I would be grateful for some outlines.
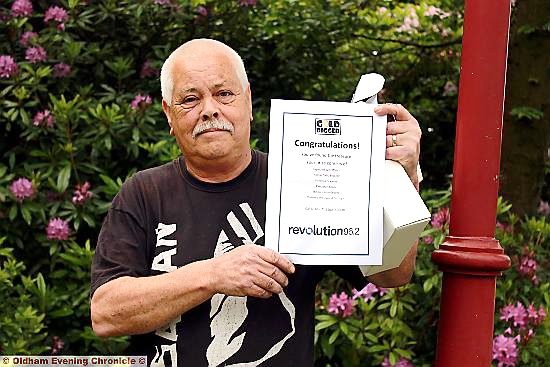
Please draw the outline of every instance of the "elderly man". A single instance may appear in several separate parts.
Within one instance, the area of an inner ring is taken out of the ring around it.
[[[292,264],[287,258],[263,246],[263,229],[265,218],[267,155],[249,148],[250,126],[253,118],[251,92],[242,60],[235,51],[219,41],[199,39],[187,42],[174,51],[164,63],[161,74],[163,106],[171,134],[175,136],[183,156],[165,165],[140,172],[126,182],[114,200],[101,230],[92,269],[91,317],[94,331],[99,336],[132,335],[132,353],[148,356],[151,365],[210,366],[311,366],[313,362],[314,301],[316,284],[327,270],[331,269],[361,288],[368,282],[356,266],[304,266]],[[386,157],[401,162],[414,184],[418,185],[416,171],[419,153],[420,130],[415,119],[401,106],[388,104],[377,107],[377,114],[394,114],[398,120],[388,124]],[[399,267],[371,277],[367,280],[384,287],[399,286],[409,281],[414,268],[416,245]],[[398,147],[392,144],[392,135],[397,135]]]

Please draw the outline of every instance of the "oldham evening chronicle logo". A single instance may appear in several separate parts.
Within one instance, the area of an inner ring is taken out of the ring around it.
[[[340,119],[323,119],[315,118],[315,134],[322,135],[341,135],[341,126]]]

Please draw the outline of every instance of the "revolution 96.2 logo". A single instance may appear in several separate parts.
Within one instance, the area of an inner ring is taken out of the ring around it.
[[[321,119],[315,118],[315,134],[322,135],[341,135],[341,124],[339,119]]]

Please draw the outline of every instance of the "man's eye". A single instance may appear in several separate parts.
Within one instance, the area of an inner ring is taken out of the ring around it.
[[[193,106],[197,104],[199,100],[196,96],[190,96],[183,98],[182,103],[185,106]]]
[[[225,90],[217,93],[217,98],[220,102],[224,103],[228,103],[234,100],[235,96],[235,94],[230,91]]]

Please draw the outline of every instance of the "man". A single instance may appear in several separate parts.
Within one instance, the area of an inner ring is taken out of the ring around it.
[[[267,154],[251,150],[249,144],[252,109],[251,92],[242,61],[235,51],[216,40],[200,39],[187,42],[174,51],[164,63],[161,74],[163,107],[172,133],[184,156],[168,164],[140,172],[126,182],[114,201],[101,230],[92,268],[91,316],[94,332],[100,336],[131,335],[133,353],[147,355],[152,365],[209,366],[311,366],[313,362],[313,342],[315,286],[326,270],[332,269],[361,289],[367,282],[356,266],[296,266],[283,256],[263,246],[267,167]],[[386,157],[401,162],[413,182],[417,186],[416,166],[418,162],[420,134],[417,121],[401,106],[387,104],[377,108],[376,113],[396,115],[397,121],[388,124]],[[416,250],[414,245],[400,267],[370,277],[368,281],[386,287],[406,284],[413,273]]]

